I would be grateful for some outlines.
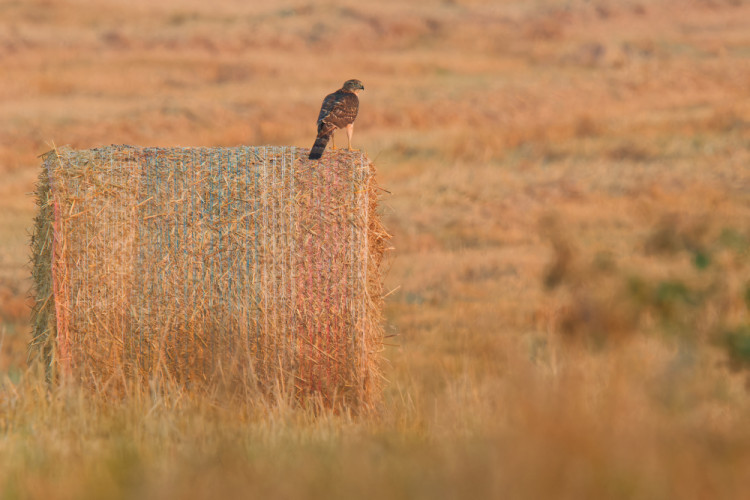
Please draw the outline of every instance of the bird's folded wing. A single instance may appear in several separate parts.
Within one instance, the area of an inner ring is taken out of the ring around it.
[[[358,101],[355,95],[341,92],[337,92],[327,96],[324,100],[318,120],[318,123],[325,122],[334,124],[338,127],[342,127],[353,122],[356,117],[358,109]]]

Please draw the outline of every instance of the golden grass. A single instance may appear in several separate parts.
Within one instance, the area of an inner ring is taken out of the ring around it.
[[[0,201],[2,276],[15,297],[24,297],[25,228],[31,225],[36,159],[47,139],[81,148],[113,143],[174,145],[309,144],[321,97],[354,76],[365,83],[354,140],[378,165],[381,184],[394,194],[383,199],[383,218],[396,246],[385,290],[399,289],[386,298],[387,365],[383,413],[365,420],[289,409],[282,398],[273,405],[191,397],[169,387],[104,405],[67,387],[47,393],[35,366],[27,373],[23,353],[29,330],[23,318],[5,321],[0,367],[6,372],[0,399],[0,490],[6,497],[83,498],[87,497],[196,498],[235,496],[444,498],[449,497],[571,498],[744,498],[750,469],[748,367],[744,339],[748,338],[750,131],[748,5],[734,1],[476,1],[317,5],[289,2],[277,8],[250,4],[146,2],[118,6],[84,0],[35,7],[27,3],[4,6],[0,22],[13,36],[0,39],[7,78],[0,83],[0,170],[7,172]]]

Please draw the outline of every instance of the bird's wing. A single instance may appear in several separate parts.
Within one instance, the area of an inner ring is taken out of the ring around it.
[[[352,123],[356,117],[358,112],[358,99],[356,95],[349,92],[338,91],[328,95],[324,99],[317,122],[319,127],[324,122],[340,128]]]
[[[318,118],[317,123],[320,124],[331,112],[340,101],[341,99],[341,92],[337,91],[326,96],[323,101]]]

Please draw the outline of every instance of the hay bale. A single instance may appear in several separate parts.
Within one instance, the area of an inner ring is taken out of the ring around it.
[[[69,377],[97,387],[122,381],[147,381],[157,374],[194,387],[219,378],[241,386],[249,383],[267,389],[292,387],[299,400],[317,394],[329,405],[372,406],[380,390],[379,360],[382,342],[382,287],[380,269],[388,236],[378,219],[375,169],[364,154],[339,151],[327,154],[322,161],[309,162],[306,149],[287,147],[188,148],[148,148],[114,146],[88,150],[58,149],[45,154],[37,193],[39,209],[32,241],[36,301],[32,347],[42,355],[55,376]]]

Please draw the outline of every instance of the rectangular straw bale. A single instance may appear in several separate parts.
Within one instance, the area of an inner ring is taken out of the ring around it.
[[[382,340],[382,295],[381,264],[388,236],[378,219],[375,168],[363,153],[328,152],[321,161],[308,161],[307,150],[293,147],[153,148],[113,146],[87,150],[58,149],[45,154],[37,192],[39,209],[32,241],[36,295],[33,348],[42,354],[54,376],[70,377],[96,387],[122,381],[144,381],[158,374],[193,387],[219,378],[234,384],[252,384],[268,391],[291,387],[300,401],[317,394],[329,406],[371,407],[378,399],[381,378],[379,369]]]

